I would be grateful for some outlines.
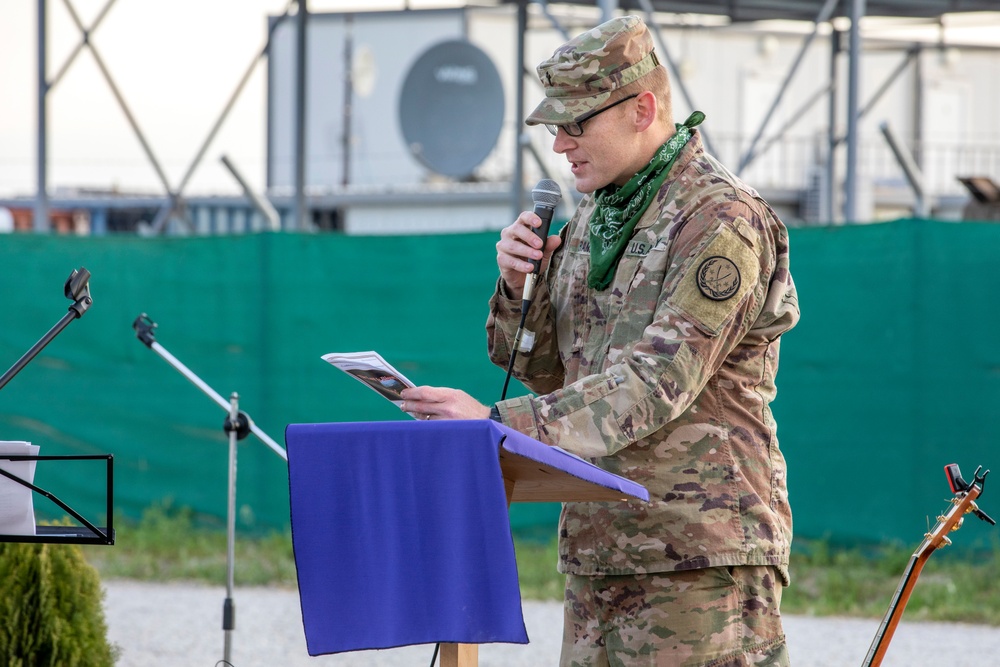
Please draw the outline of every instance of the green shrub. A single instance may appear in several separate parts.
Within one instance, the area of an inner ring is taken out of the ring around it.
[[[98,573],[85,559],[79,545],[0,543],[0,663],[6,667],[105,667],[115,664],[115,651],[107,641],[107,629],[102,604],[103,594]]]

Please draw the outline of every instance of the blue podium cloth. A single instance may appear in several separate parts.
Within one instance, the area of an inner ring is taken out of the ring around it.
[[[497,448],[505,437],[519,434],[489,420],[315,424],[292,424],[286,428],[292,536],[307,647],[310,655],[438,642],[477,644],[495,642],[526,643],[514,550]]]

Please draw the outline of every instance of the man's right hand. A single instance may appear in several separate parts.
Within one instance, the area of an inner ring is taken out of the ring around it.
[[[540,272],[544,273],[552,254],[561,245],[561,238],[557,235],[551,235],[543,242],[536,234],[534,230],[541,225],[541,219],[533,211],[523,211],[515,222],[501,231],[501,238],[496,245],[498,266],[509,296],[515,299],[521,298],[526,275],[532,272],[533,268],[532,260],[541,260]]]

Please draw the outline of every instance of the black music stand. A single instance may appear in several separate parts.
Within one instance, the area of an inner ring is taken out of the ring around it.
[[[82,524],[81,526],[64,526],[58,525],[36,526],[36,535],[0,535],[0,542],[51,543],[113,545],[115,540],[113,524],[113,455],[57,456],[0,455],[0,460],[27,461],[106,460],[106,497],[107,527],[96,526],[52,493],[24,480],[10,472],[0,469],[0,475],[49,499]],[[64,286],[65,296],[73,301],[66,314],[7,371],[0,378],[0,390],[36,356],[53,339],[72,321],[81,317],[93,303],[89,289],[90,272],[82,267],[71,273]]]
[[[106,460],[106,499],[107,527],[97,527],[55,495],[0,468],[1,475],[44,496],[53,502],[82,524],[81,526],[54,525],[37,525],[35,535],[8,535],[0,534],[0,542],[47,543],[114,545],[115,533],[113,525],[113,455],[50,456],[0,455],[0,460],[19,461],[29,461]]]

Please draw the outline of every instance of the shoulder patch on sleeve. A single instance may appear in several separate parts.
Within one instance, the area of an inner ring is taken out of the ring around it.
[[[709,334],[718,334],[723,324],[732,314],[743,298],[759,279],[760,267],[757,255],[738,234],[728,227],[724,227],[690,263],[686,273],[681,279],[671,298],[671,306],[689,317]]]

